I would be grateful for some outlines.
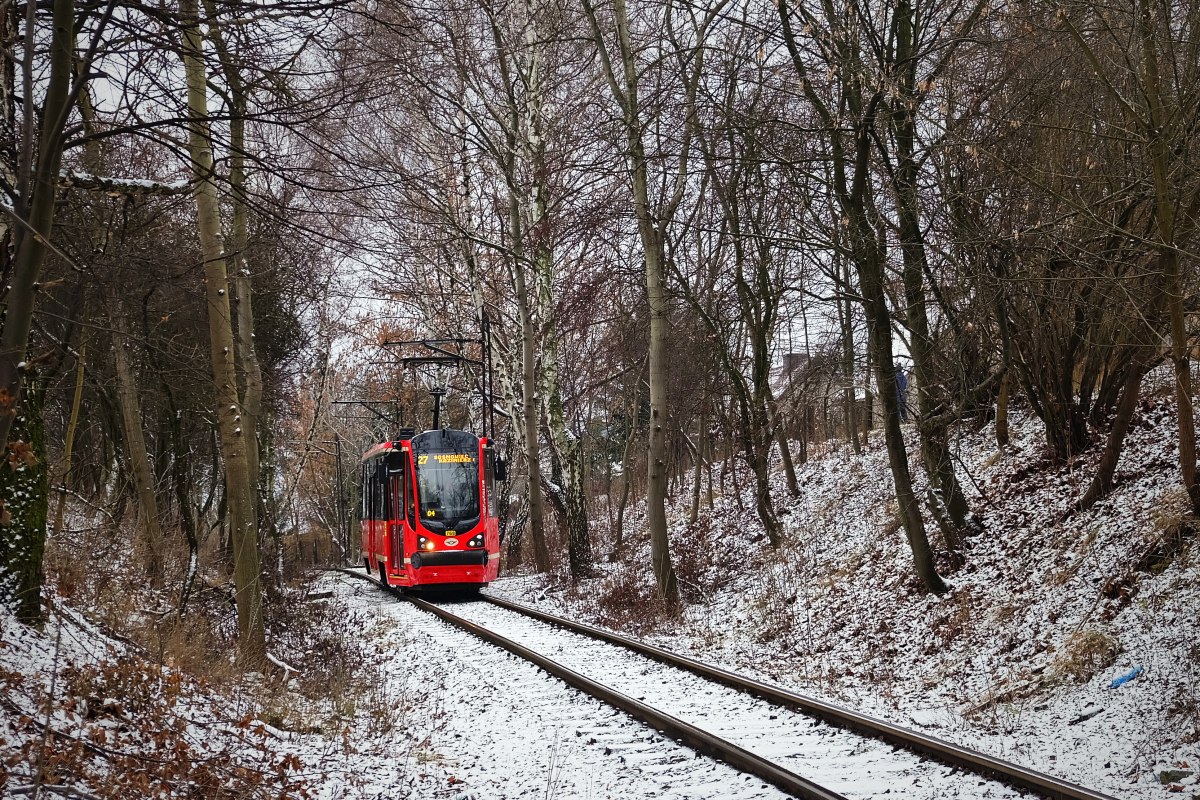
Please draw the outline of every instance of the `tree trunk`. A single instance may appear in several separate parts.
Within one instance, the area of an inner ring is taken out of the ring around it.
[[[262,414],[263,380],[254,339],[253,292],[247,254],[249,244],[245,129],[246,107],[247,100],[240,70],[217,23],[217,9],[213,0],[203,0],[209,19],[209,34],[217,51],[223,74],[229,87],[231,108],[229,161],[230,198],[232,206],[230,246],[229,255],[232,269],[236,326],[237,368],[243,408],[243,434],[247,442],[246,454],[248,475],[253,482],[250,489],[256,501],[256,514],[262,507],[259,497],[261,439],[258,432]]]
[[[156,479],[150,460],[142,428],[141,409],[137,383],[129,353],[132,341],[124,311],[114,292],[110,292],[108,299],[108,315],[114,334],[112,347],[116,377],[117,403],[120,411],[122,431],[138,504],[138,517],[144,573],[152,587],[160,587],[162,583],[161,545],[162,537],[156,488]]]
[[[836,300],[842,336],[842,354],[841,365],[844,384],[843,396],[845,405],[846,425],[853,452],[858,455],[862,450],[860,439],[854,377],[855,359],[853,331],[852,302],[848,296],[844,300],[840,297]],[[844,264],[842,275],[846,293],[850,290],[849,266]]]
[[[648,459],[647,511],[651,544],[651,558],[660,596],[672,607],[679,604],[678,585],[670,554],[665,508],[666,500],[666,449],[667,415],[666,342],[667,329],[664,275],[656,243],[651,242],[652,249],[647,249],[645,256],[647,291],[650,308],[649,376],[650,420]],[[645,201],[645,175],[644,166],[636,183],[641,183],[642,205]],[[644,162],[639,143],[636,158]]]
[[[707,430],[705,410],[705,405],[702,403],[699,418],[694,468],[691,503],[689,511],[689,524],[695,524],[698,520],[705,459],[704,453],[707,442]]]
[[[914,493],[900,424],[899,399],[895,392],[886,390],[879,393],[879,401],[883,408],[883,423],[886,442],[900,516],[913,555],[917,573],[928,589],[935,594],[944,594],[948,588],[937,572],[921,515],[918,500]],[[895,374],[891,356],[890,320],[882,294],[882,283],[875,280],[863,280],[864,285],[871,283],[871,291],[866,291],[868,308],[868,323],[878,356],[876,367],[877,382],[881,386],[895,386]]]
[[[1008,446],[1010,440],[1008,420],[1009,394],[1012,380],[1010,371],[1006,370],[1002,378],[997,398],[995,428],[995,433],[997,444],[1001,449]]]
[[[1084,496],[1076,504],[1077,511],[1085,511],[1110,494],[1114,487],[1113,480],[1123,447],[1124,442],[1137,407],[1142,379],[1153,363],[1153,347],[1139,348],[1139,355],[1129,367],[1116,411],[1097,470]]]
[[[854,82],[853,76],[845,76],[850,79],[841,86],[852,95],[851,104],[861,112],[850,134],[845,133],[847,123],[838,121],[809,81],[801,80],[802,89],[814,107],[831,139],[835,192],[847,226],[848,247],[858,274],[863,306],[868,324],[871,357],[876,361],[876,377],[884,413],[885,437],[900,515],[919,577],[930,591],[941,595],[949,589],[937,572],[913,487],[901,429],[891,335],[891,321],[885,289],[884,246],[871,223],[872,199],[868,177],[871,171],[872,132],[878,107],[884,98],[879,90],[869,97],[863,96],[863,85]],[[783,36],[798,77],[807,78],[808,67],[796,44],[786,0],[779,0],[778,8]]]
[[[1178,190],[1172,186],[1173,152],[1163,133],[1168,112],[1165,107],[1157,55],[1159,45],[1155,40],[1159,25],[1165,24],[1161,14],[1148,0],[1139,0],[1137,8],[1138,32],[1141,45],[1139,66],[1147,104],[1146,136],[1154,189],[1155,223],[1158,240],[1159,263],[1170,323],[1172,364],[1174,368],[1177,409],[1179,454],[1182,482],[1190,500],[1194,514],[1200,514],[1200,486],[1197,482],[1197,456],[1194,415],[1187,338],[1183,280],[1176,237]],[[1178,151],[1185,150],[1181,142]]]
[[[529,510],[529,529],[535,568],[538,572],[545,573],[551,570],[551,561],[545,535],[544,510],[541,489],[541,461],[538,422],[540,403],[537,392],[535,348],[535,334],[525,276],[525,268],[520,259],[514,259],[514,277],[521,329],[522,370],[521,391],[522,400],[521,417],[524,435],[527,475],[527,506]]]
[[[542,70],[530,64],[526,71],[529,97],[524,128],[528,133],[522,143],[522,149],[533,168],[534,183],[529,201],[529,229],[534,268],[537,317],[541,322],[542,401],[544,408],[549,444],[561,469],[563,513],[567,536],[569,569],[574,582],[592,576],[594,564],[587,513],[586,489],[583,476],[584,456],[581,438],[568,428],[560,383],[560,353],[553,298],[555,262],[549,207],[552,189],[548,179],[550,170],[546,162],[546,137],[543,130],[543,103]],[[527,28],[527,36],[532,37],[534,30],[532,25]],[[535,42],[528,40],[531,51]]]
[[[618,41],[619,65],[612,62],[600,31],[598,19],[590,0],[584,0],[584,6],[613,96],[622,108],[628,165],[633,191],[634,209],[643,251],[650,322],[648,358],[650,417],[647,459],[647,510],[652,562],[658,593],[670,609],[679,605],[678,585],[670,554],[665,508],[667,496],[666,445],[668,418],[666,374],[667,312],[662,237],[649,202],[648,169],[642,134],[638,71],[625,0],[613,0],[613,15]]]
[[[70,113],[71,103],[69,90],[72,82],[75,14],[73,0],[53,0],[52,34],[49,46],[50,58],[35,161],[28,161],[18,167],[18,192],[12,211],[29,226],[16,226],[14,238],[15,254],[9,283],[4,298],[3,330],[0,334],[0,444],[7,447],[12,426],[20,408],[24,367],[41,271],[51,238],[62,152],[62,132]],[[26,123],[33,123],[32,102],[26,104]],[[31,124],[24,133],[27,140],[35,134]],[[24,174],[31,174],[33,185],[25,185]],[[34,148],[27,146],[27,152],[32,153]],[[30,32],[30,47],[34,35]]]
[[[180,591],[178,610],[181,616],[185,612],[198,571],[199,544],[196,521],[192,506],[191,489],[191,454],[183,434],[181,418],[176,406],[173,390],[163,381],[163,391],[168,403],[168,425],[172,452],[171,467],[171,477],[181,526],[188,549],[188,559]],[[338,491],[343,491],[339,484]]]
[[[622,454],[621,486],[621,494],[617,510],[613,548],[608,561],[616,561],[624,545],[624,516],[631,490],[632,483],[631,476],[631,454],[637,431],[637,393],[635,384],[632,401],[628,407],[626,436]]]
[[[543,376],[548,434],[552,450],[561,468],[563,513],[567,537],[569,566],[572,580],[576,582],[592,575],[594,561],[592,553],[588,521],[585,488],[582,472],[583,452],[580,439],[567,428],[564,416],[557,366],[558,352],[556,337],[551,332],[544,339],[544,359]]]
[[[13,214],[25,222],[12,230],[13,259],[9,263],[8,228],[0,238],[0,266],[10,267],[4,299],[3,329],[0,333],[0,455],[5,456],[0,472],[0,600],[12,600],[18,618],[27,623],[40,622],[44,546],[48,506],[48,478],[44,458],[42,397],[25,399],[21,396],[28,386],[26,359],[40,276],[52,231],[62,151],[62,133],[70,112],[75,15],[74,0],[53,0],[48,72],[40,117],[41,125],[36,152],[33,143],[35,116],[32,97],[25,96],[24,148],[17,158],[15,192],[10,187]],[[10,68],[7,50],[3,74],[4,136],[16,135],[13,111],[15,68]],[[4,35],[16,31],[15,4],[1,10]],[[27,81],[32,84],[34,33],[30,28],[27,41]],[[41,465],[11,466],[25,462],[27,452],[41,458]],[[16,153],[7,138],[0,148],[4,157]],[[30,24],[36,15],[35,7],[27,5]],[[20,431],[16,440],[11,438],[15,428]]]
[[[921,229],[917,181],[918,167],[915,156],[916,126],[914,112],[916,94],[915,77],[918,60],[915,52],[916,24],[911,4],[904,0],[897,5],[897,61],[900,66],[901,93],[889,116],[896,142],[896,164],[893,181],[899,224],[908,327],[911,333],[911,349],[918,392],[918,427],[922,441],[922,453],[930,484],[949,520],[945,531],[948,549],[962,549],[961,535],[969,508],[950,461],[944,409],[933,397],[936,384],[935,349],[927,315],[924,274],[927,269],[927,252]]]
[[[38,624],[42,618],[41,597],[43,581],[43,557],[45,545],[48,508],[48,477],[43,416],[44,387],[36,385],[25,386],[25,402],[11,429],[16,436],[16,443],[9,449],[10,463],[0,468],[0,498],[3,502],[3,511],[0,515],[0,604],[12,610],[20,620],[28,624]],[[26,381],[33,377],[27,372]]]
[[[885,277],[883,256],[866,216],[863,190],[845,198],[844,208],[851,220],[853,246],[876,371],[876,378],[883,415],[882,420],[901,522],[913,554],[916,571],[928,590],[936,594],[944,594],[949,589],[936,570],[932,550],[926,533],[918,499],[914,493],[905,444],[902,433],[892,346],[891,323],[884,286]],[[857,133],[858,158],[857,171],[866,170],[868,141],[867,132],[870,122],[868,117]],[[858,173],[855,181],[865,181],[865,175]]]
[[[792,457],[787,435],[787,430],[777,403],[769,387],[767,400],[769,417],[774,439],[779,449],[789,493],[794,498],[800,495],[797,475]]]
[[[969,507],[953,469],[947,430],[943,424],[935,423],[930,425],[922,440],[922,456],[929,477],[931,491],[935,494],[938,505],[943,512],[943,517],[949,524],[943,526],[947,549],[954,551],[960,550],[965,546],[962,538]]]
[[[184,24],[182,58],[187,81],[187,97],[190,116],[188,146],[196,181],[193,192],[197,210],[198,234],[204,259],[204,272],[219,442],[225,468],[241,654],[246,665],[255,669],[266,661],[260,563],[257,542],[256,499],[251,489],[257,482],[250,473],[249,442],[244,429],[244,413],[238,391],[234,339],[228,290],[229,286],[221,227],[219,197],[213,174],[213,155],[208,125],[207,80],[196,0],[182,0],[180,8]]]
[[[745,397],[750,393],[743,387],[739,402],[743,405],[741,435],[744,454],[754,476],[755,508],[772,548],[779,548],[782,543],[781,527],[776,514],[770,490],[770,469],[769,458],[773,439],[767,415],[766,403],[753,397]]]
[[[86,362],[87,342],[87,328],[82,328],[76,367],[75,386],[68,423],[64,439],[62,463],[60,469],[60,488],[57,500],[53,526],[50,530],[52,535],[61,532],[64,520],[65,504],[72,467],[73,452],[83,394]]]

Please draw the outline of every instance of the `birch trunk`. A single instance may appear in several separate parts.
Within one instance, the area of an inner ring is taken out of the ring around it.
[[[572,580],[577,581],[592,575],[594,560],[591,545],[584,480],[582,472],[584,455],[580,439],[567,428],[558,378],[558,351],[556,337],[551,333],[544,339],[543,394],[546,404],[547,425],[551,446],[562,469],[562,490],[568,546],[568,557]]]
[[[540,403],[537,392],[535,345],[535,334],[526,283],[524,264],[519,259],[514,262],[514,279],[521,330],[521,389],[522,403],[520,412],[525,450],[527,474],[527,504],[529,511],[529,528],[535,568],[539,572],[550,572],[551,561],[545,537],[544,508],[541,490],[541,462],[538,417]]]
[[[554,283],[554,258],[548,214],[550,189],[546,181],[548,172],[541,116],[542,102],[539,63],[535,58],[527,71],[530,98],[525,113],[525,148],[535,176],[530,201],[530,218],[531,248],[534,254],[535,298],[536,317],[541,321],[541,398],[544,408],[549,444],[561,469],[561,492],[568,547],[568,562],[572,580],[576,582],[592,575],[594,561],[591,547],[583,471],[583,452],[580,439],[567,427],[560,381],[560,352],[554,317],[553,287]]]
[[[209,34],[217,51],[223,74],[229,87],[231,107],[230,132],[230,198],[232,209],[229,259],[232,269],[236,326],[237,368],[242,393],[243,429],[247,444],[247,469],[254,484],[250,488],[258,503],[258,482],[261,474],[260,463],[261,442],[258,434],[262,411],[263,384],[261,368],[255,348],[251,274],[248,265],[248,218],[245,126],[247,97],[240,70],[216,21],[217,13],[213,0],[203,0],[209,19]]]

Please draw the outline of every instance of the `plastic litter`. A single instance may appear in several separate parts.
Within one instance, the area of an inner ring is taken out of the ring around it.
[[[1117,688],[1126,683],[1136,678],[1144,672],[1144,669],[1140,664],[1126,673],[1112,680],[1110,684],[1110,688]]]

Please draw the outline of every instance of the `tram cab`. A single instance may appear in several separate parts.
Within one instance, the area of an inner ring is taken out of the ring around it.
[[[411,430],[402,432],[397,439],[372,446],[362,458],[362,559],[368,571],[386,585],[402,587],[435,586],[474,589],[481,588],[498,576],[500,548],[495,490],[498,462],[491,441],[467,431],[441,428],[414,435]]]

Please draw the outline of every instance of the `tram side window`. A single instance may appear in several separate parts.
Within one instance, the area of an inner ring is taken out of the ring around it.
[[[390,467],[388,473],[388,479],[385,506],[386,519],[391,520],[396,518],[400,515],[396,506],[402,503],[403,491],[403,473]]]
[[[382,470],[379,463],[374,463],[372,468],[371,483],[371,518],[374,520],[381,520],[386,519],[386,488],[381,476]]]
[[[387,506],[386,487],[383,474],[378,462],[368,462],[363,464],[361,486],[361,520],[379,520],[386,519]]]
[[[395,482],[396,488],[391,499],[398,507],[389,509],[389,519],[403,519],[408,502],[408,478],[407,471],[402,460],[393,467],[392,478]]]
[[[361,503],[360,504],[360,519],[366,520],[370,518],[370,506],[369,502],[370,494],[370,484],[369,479],[368,466],[364,463],[362,467],[360,486]]]

